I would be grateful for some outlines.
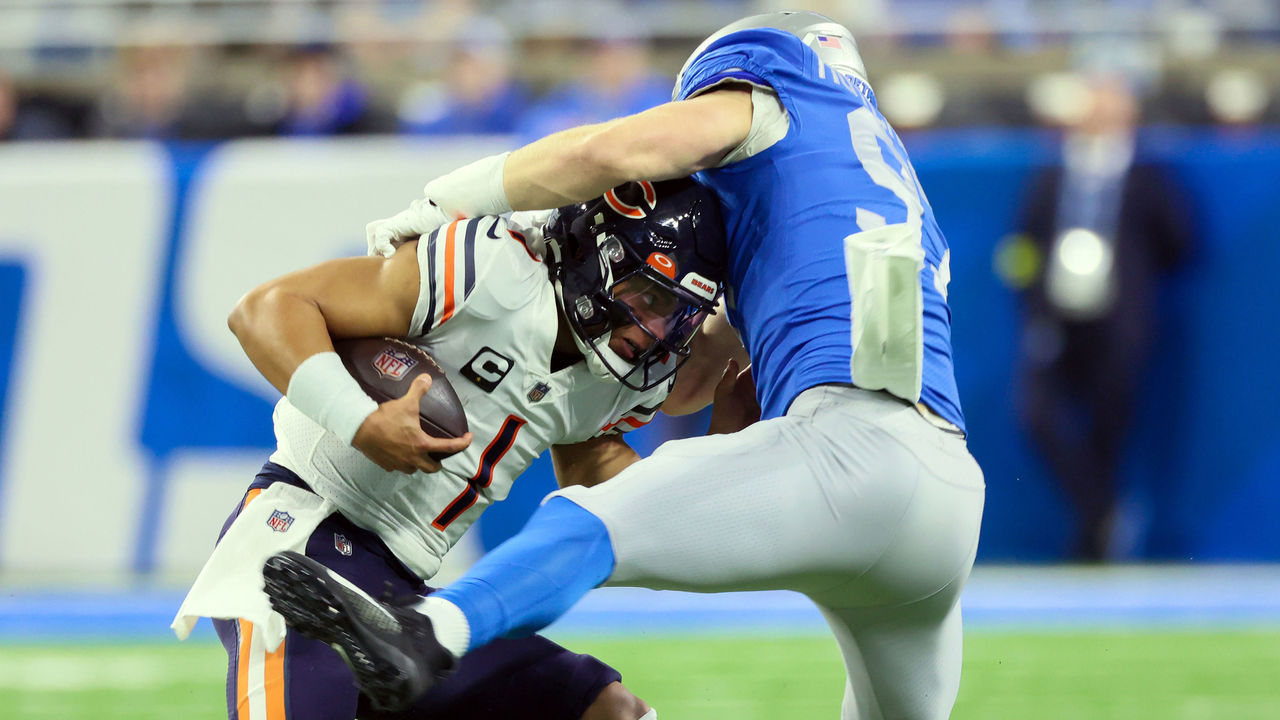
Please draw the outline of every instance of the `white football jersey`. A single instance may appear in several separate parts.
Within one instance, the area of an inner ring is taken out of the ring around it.
[[[444,368],[465,409],[473,441],[466,450],[445,460],[441,473],[388,473],[281,398],[274,413],[278,448],[271,459],[293,471],[355,523],[378,534],[407,566],[425,580],[437,571],[443,556],[488,505],[506,498],[513,481],[551,445],[581,442],[603,434],[629,431],[650,421],[669,391],[670,382],[642,393],[592,375],[583,361],[553,373],[549,367],[560,320],[555,291],[541,258],[542,240],[539,227],[515,227],[516,219],[487,217],[454,222],[419,241],[420,291],[409,335],[426,337],[424,346]]]

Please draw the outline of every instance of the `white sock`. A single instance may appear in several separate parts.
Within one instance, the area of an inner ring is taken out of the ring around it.
[[[469,624],[461,609],[451,602],[432,596],[428,596],[415,606],[415,610],[429,618],[432,622],[434,633],[438,641],[455,656],[460,657],[469,650],[470,634]]]
[[[657,720],[658,715],[655,709],[651,708],[650,710],[637,720]]]

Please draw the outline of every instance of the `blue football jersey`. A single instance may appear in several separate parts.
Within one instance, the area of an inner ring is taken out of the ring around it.
[[[845,237],[884,224],[909,223],[917,226],[925,260],[921,272],[923,350],[919,399],[942,417],[963,429],[964,422],[954,378],[946,288],[949,277],[949,249],[897,135],[878,111],[874,94],[860,78],[834,72],[794,35],[773,29],[752,29],[733,33],[708,46],[687,68],[675,99],[686,99],[715,84],[734,79],[773,89],[789,117],[789,130],[783,139],[752,157],[700,173],[698,177],[721,197],[730,246],[729,313],[750,354],[763,418],[781,416],[799,392],[823,383],[850,383],[852,351],[851,294],[844,248]]]

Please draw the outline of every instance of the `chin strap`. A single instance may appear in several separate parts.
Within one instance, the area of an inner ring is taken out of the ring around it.
[[[619,374],[626,376],[626,372],[615,374],[610,365],[622,368],[633,367],[608,347],[608,336],[604,336],[594,343],[588,343],[580,338],[577,333],[570,331],[575,344],[582,353],[592,375],[602,379],[618,381]]]

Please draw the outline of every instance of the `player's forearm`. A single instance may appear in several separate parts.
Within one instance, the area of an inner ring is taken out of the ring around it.
[[[333,351],[332,341],[322,312],[316,302],[277,286],[267,285],[255,289],[240,299],[228,319],[228,325],[239,341],[246,355],[263,376],[283,394],[287,391],[290,379],[297,368],[305,359],[317,353]]]
[[[746,137],[751,121],[750,95],[728,90],[704,98],[661,105],[638,114],[603,123],[578,127],[546,137],[509,154],[503,169],[503,187],[512,208],[519,210],[545,209],[589,200],[620,184],[632,180],[662,180],[681,177],[713,166]]]
[[[641,459],[640,455],[633,449],[623,443],[623,447],[595,466],[593,472],[578,479],[578,483],[587,486],[592,486],[606,481],[616,476],[628,467]]]
[[[603,462],[595,463],[579,463],[564,469],[563,474],[558,467],[556,475],[558,484],[561,488],[576,485],[590,487],[600,484],[617,475],[632,464],[641,459],[638,453],[628,447],[627,453],[620,453]]]
[[[514,210],[545,210],[588,200],[613,187],[602,168],[587,164],[585,152],[591,137],[603,124],[594,124],[558,132],[530,143],[507,156],[507,163],[503,168],[502,187]]]
[[[683,162],[683,158],[670,158],[648,146],[641,148],[633,136],[626,145],[614,146],[612,138],[620,134],[607,123],[577,129],[545,138],[510,154],[504,169],[504,185],[511,207],[516,210],[532,210],[547,209],[585,201],[599,196],[609,189],[631,180],[660,180],[685,176],[697,170],[696,164]]]
[[[635,115],[604,124],[589,139],[586,155],[589,163],[603,168],[617,180],[609,187],[628,180],[663,180],[683,177],[714,166],[745,138],[751,122],[750,96],[735,92],[725,92],[702,98],[664,104]],[[745,96],[745,105],[739,102]]]
[[[572,445],[560,445],[551,447],[551,455],[558,485],[563,488],[574,485],[593,486],[610,479],[632,464],[640,460],[639,454],[617,435],[608,435]]]
[[[610,123],[604,123],[573,128],[545,137],[511,153],[503,170],[503,187],[514,210],[537,210],[553,208],[588,200],[629,179],[621,174],[623,170],[609,164],[595,152],[595,137]]]

